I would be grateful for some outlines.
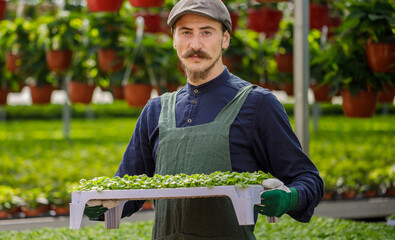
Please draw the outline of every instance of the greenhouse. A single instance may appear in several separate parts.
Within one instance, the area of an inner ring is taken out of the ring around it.
[[[395,1],[381,0],[59,0],[0,0],[0,239],[160,239],[166,225],[175,232],[170,239],[241,239],[236,230],[230,238],[220,234],[233,223],[244,232],[246,239],[391,239],[395,232]],[[224,222],[200,235],[194,232],[205,228],[226,215]]]

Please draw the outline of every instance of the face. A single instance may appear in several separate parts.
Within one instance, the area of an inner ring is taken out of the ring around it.
[[[221,23],[203,16],[195,14],[185,14],[175,23],[173,37],[174,47],[187,75],[189,81],[193,84],[201,84],[210,80],[221,74],[224,68],[222,61],[222,50],[226,49],[229,45],[229,40],[230,36],[228,31],[223,32]]]

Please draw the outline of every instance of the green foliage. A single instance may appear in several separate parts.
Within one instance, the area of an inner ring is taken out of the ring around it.
[[[173,188],[205,187],[223,186],[232,185],[242,188],[248,187],[248,185],[261,184],[262,181],[268,178],[268,175],[261,171],[252,173],[248,172],[239,173],[235,172],[222,172],[218,171],[208,175],[206,174],[198,174],[188,175],[184,174],[166,175],[165,176],[156,174],[150,178],[146,174],[130,176],[126,175],[121,178],[117,176],[112,178],[106,177],[98,177],[90,180],[80,179],[80,185],[74,188],[73,191],[89,191],[94,190],[99,192],[105,190],[116,190],[139,189],[150,189]]]
[[[255,227],[255,232],[256,238],[261,240],[272,239],[294,239],[298,240],[313,239],[338,239],[357,240],[361,239],[368,240],[380,240],[391,239],[395,233],[395,228],[383,224],[358,222],[353,221],[319,217],[313,217],[309,224],[299,223],[287,216],[281,217],[279,223],[273,224],[268,224],[265,216],[260,216]],[[78,230],[71,230],[67,228],[55,228],[57,229],[43,228],[34,230],[12,231],[0,231],[0,238],[12,240],[23,239],[29,240],[60,239],[95,239],[99,240],[103,239],[130,239],[147,240],[151,239],[153,221],[146,221],[144,222],[121,222],[119,229],[110,231],[105,229],[103,223],[99,223],[82,228]]]

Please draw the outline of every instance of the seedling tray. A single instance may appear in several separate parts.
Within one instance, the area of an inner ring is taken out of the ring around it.
[[[233,186],[218,186],[210,188],[205,187],[183,188],[149,189],[127,190],[105,190],[100,192],[92,191],[72,192],[72,201],[70,204],[70,229],[79,229],[81,224],[84,210],[86,203],[90,200],[120,200],[119,205],[109,210],[105,214],[105,229],[118,229],[124,204],[129,200],[163,199],[186,198],[199,198],[225,196],[230,198],[234,208],[240,226],[241,225],[254,225],[254,214],[253,205],[261,203],[260,193],[265,189],[260,185],[251,185],[246,188],[240,188]]]

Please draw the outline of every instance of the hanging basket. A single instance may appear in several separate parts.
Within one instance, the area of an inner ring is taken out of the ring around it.
[[[378,101],[378,102],[383,103],[393,103],[393,102],[395,95],[395,86],[393,86],[389,84],[384,84],[384,90],[379,92]]]
[[[293,54],[291,53],[288,53],[284,54],[276,54],[275,56],[275,60],[277,64],[277,68],[279,72],[290,73],[288,74],[293,74]]]
[[[353,97],[350,91],[342,91],[341,93],[343,100],[343,111],[346,117],[353,118],[369,118],[373,116],[375,112],[376,108],[377,100],[378,96],[377,92],[361,90]]]
[[[7,97],[9,92],[11,92],[7,89],[4,89],[0,88],[0,106],[6,105],[7,101]]]
[[[18,70],[18,68],[21,64],[21,55],[17,55],[13,54],[10,52],[9,51],[6,55],[6,66],[7,70],[11,72],[12,73],[16,73]]]
[[[238,20],[240,16],[238,12],[234,11],[233,11],[229,13],[231,14],[230,15],[232,24],[232,32],[233,34],[235,30],[238,26]]]
[[[52,71],[53,71],[57,73],[61,73],[65,71],[70,67],[72,60],[72,52],[69,50],[51,50],[46,52],[46,60],[48,68]]]
[[[78,103],[87,104],[91,103],[93,94],[94,91],[96,86],[94,85],[90,85],[86,83],[77,82],[71,81],[68,85],[68,90],[70,101],[73,103]]]
[[[1,21],[3,17],[5,12],[6,6],[6,0],[0,0],[0,19]]]
[[[124,95],[125,99],[130,106],[135,107],[144,107],[150,98],[151,96],[151,92],[153,89],[152,85],[147,84],[129,84],[125,86],[124,87]]]
[[[140,7],[144,8],[155,7],[160,7],[164,4],[164,0],[129,0],[130,4],[134,7]]]
[[[121,8],[124,1],[125,0],[87,0],[87,2],[88,8],[90,12],[118,12]]]
[[[314,95],[315,101],[316,102],[331,102],[330,91],[330,87],[328,84],[320,85],[316,84],[312,84],[311,87]]]
[[[167,30],[165,26],[164,19],[161,14],[155,14],[147,12],[140,12],[136,14],[136,18],[140,16],[144,18],[145,30],[146,32],[153,33],[167,32]]]
[[[121,70],[123,66],[124,60],[124,58],[118,55],[118,53],[113,49],[98,49],[98,58],[99,68],[102,72],[106,73],[113,72],[117,72]]]
[[[51,85],[45,85],[40,87],[31,85],[29,85],[29,86],[31,93],[32,103],[35,104],[49,104],[51,99],[52,91],[53,93],[54,87]]]
[[[370,67],[373,72],[395,72],[395,43],[390,42],[392,43],[368,43],[366,47],[366,51],[368,62]]]
[[[317,29],[321,31],[324,25],[329,26],[329,9],[327,5],[317,4],[310,4],[309,10],[310,10],[309,14],[310,18],[310,29]]]
[[[258,32],[263,32],[267,34],[267,37],[273,37],[278,30],[279,28],[279,23],[281,20],[283,15],[282,11],[271,9],[265,8],[261,8],[263,9],[248,9],[247,13],[248,15],[248,29],[251,29]]]

